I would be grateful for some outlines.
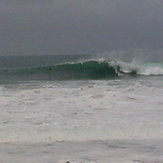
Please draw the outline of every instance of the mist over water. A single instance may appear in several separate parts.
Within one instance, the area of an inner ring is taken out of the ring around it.
[[[97,54],[96,55],[97,58],[106,58],[112,60],[126,61],[131,62],[136,62],[140,63],[149,62],[163,62],[163,49],[151,50],[147,49],[143,49],[139,48],[140,49],[136,49],[120,50],[111,51],[109,52],[105,52]]]

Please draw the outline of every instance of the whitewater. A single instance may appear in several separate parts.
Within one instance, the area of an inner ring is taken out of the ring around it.
[[[140,64],[115,60],[97,59],[93,59],[83,56],[50,56],[38,57],[2,57],[0,68],[0,160],[1,163],[34,163],[38,162],[43,163],[64,163],[67,161],[74,163],[163,163],[163,121],[162,117],[163,111],[163,64],[159,62],[142,63]],[[125,74],[117,73],[117,65]],[[137,73],[132,74],[133,71]]]

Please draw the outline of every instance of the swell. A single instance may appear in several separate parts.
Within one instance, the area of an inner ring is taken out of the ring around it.
[[[73,80],[92,79],[113,79],[123,75],[124,76],[146,75],[150,76],[151,75],[163,75],[163,68],[162,64],[147,64],[141,65],[137,64],[137,65],[130,63],[121,62],[115,61],[109,61],[105,60],[101,61],[97,60],[91,60],[89,61],[80,62],[72,63],[67,63],[59,64],[52,66],[46,66],[31,68],[18,69],[10,70],[12,69],[4,70],[1,69],[0,75],[1,79],[4,78],[16,79],[27,80],[58,80]]]
[[[26,75],[32,75],[41,76],[48,75],[50,78],[58,80],[73,79],[97,79],[114,78],[118,76],[118,75],[115,68],[107,62],[105,61],[101,62],[95,61],[85,61],[87,62],[79,63],[81,62],[75,63],[70,63],[60,64],[52,66],[43,67],[33,68],[25,70],[19,72],[19,74]]]

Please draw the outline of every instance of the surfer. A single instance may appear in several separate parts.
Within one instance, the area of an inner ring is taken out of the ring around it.
[[[120,66],[117,66],[117,73],[126,74],[125,72],[121,71]]]
[[[132,75],[136,75],[136,70],[132,70],[131,72],[125,72],[120,69],[120,66],[117,66],[117,74],[125,74]]]
[[[52,70],[51,66],[48,70],[50,73]]]
[[[48,69],[48,73],[47,74],[48,80],[52,80],[52,68],[50,66]]]

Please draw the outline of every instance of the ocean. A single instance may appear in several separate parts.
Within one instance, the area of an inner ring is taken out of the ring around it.
[[[71,163],[163,163],[163,62],[158,61],[138,62],[129,61],[95,57],[90,55],[59,55],[57,56],[4,56],[0,57],[0,153],[0,163],[64,163],[68,161]]]

